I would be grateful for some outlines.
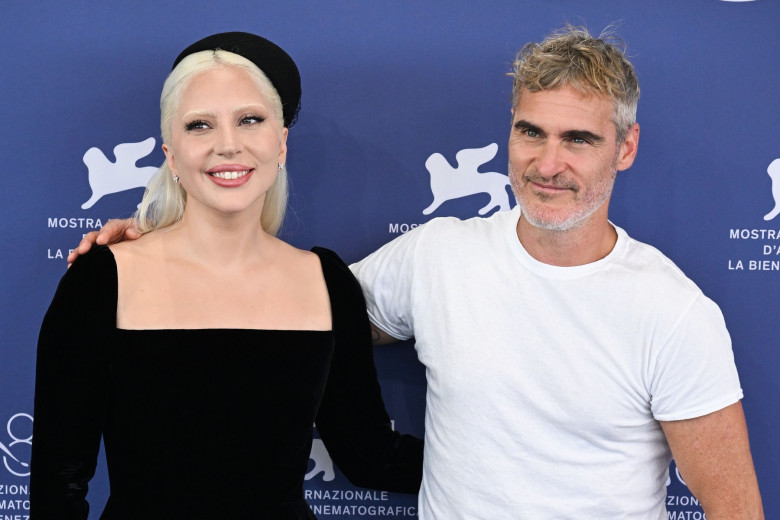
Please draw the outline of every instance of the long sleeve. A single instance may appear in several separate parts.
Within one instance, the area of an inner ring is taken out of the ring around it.
[[[364,487],[398,492],[413,493],[418,492],[422,476],[423,443],[421,439],[393,431],[390,420],[382,399],[374,361],[370,327],[360,286],[345,264],[331,251],[315,247],[314,252],[320,256],[330,295],[336,344],[325,393],[316,418],[317,428],[333,460],[352,483]]]
[[[109,363],[109,335],[115,326],[117,288],[115,263],[109,249],[103,246],[78,259],[63,277],[43,321],[38,341],[35,392],[33,438],[30,489],[31,515],[35,520],[58,519],[87,519],[89,508],[86,498],[89,480],[94,476],[107,403],[107,387]]]

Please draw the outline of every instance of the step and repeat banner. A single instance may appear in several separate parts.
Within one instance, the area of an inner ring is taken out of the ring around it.
[[[141,198],[144,186],[161,161],[158,94],[175,56],[189,43],[214,32],[241,30],[264,35],[290,52],[302,72],[302,110],[289,138],[290,208],[281,236],[298,247],[327,246],[351,263],[427,220],[442,216],[471,217],[510,209],[515,203],[506,181],[511,81],[506,75],[518,49],[566,23],[587,26],[594,34],[614,23],[637,70],[642,90],[638,116],[641,127],[640,150],[633,168],[619,175],[609,218],[636,238],[654,245],[676,262],[724,311],[745,393],[744,405],[767,518],[780,518],[780,460],[777,447],[780,346],[780,161],[778,71],[780,3],[768,0],[743,1],[699,0],[683,2],[565,1],[427,2],[400,0],[393,2],[274,2],[185,0],[120,2],[4,2],[0,38],[0,155],[4,166],[0,227],[4,247],[0,307],[0,520],[27,518],[36,341],[39,325],[66,265],[65,258],[85,232],[98,229],[110,218],[130,216]],[[416,497],[357,489],[334,467],[322,442],[315,438],[305,494],[318,518],[417,518]],[[388,408],[398,430],[423,435],[425,375],[410,342],[376,349],[378,369]],[[666,501],[670,519],[703,519],[702,511],[672,464]],[[109,493],[103,459],[90,489],[91,518],[97,518]],[[433,180],[456,172],[469,179],[458,192],[431,190]]]

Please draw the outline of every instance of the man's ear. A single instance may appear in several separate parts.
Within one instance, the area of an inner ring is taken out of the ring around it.
[[[629,129],[623,142],[620,146],[616,167],[618,171],[626,170],[631,166],[637,154],[640,128],[638,123],[634,123]]]

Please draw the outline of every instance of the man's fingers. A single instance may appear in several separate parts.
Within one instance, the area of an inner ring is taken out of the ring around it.
[[[69,266],[75,261],[78,256],[85,254],[90,251],[94,244],[101,245],[112,244],[120,242],[124,240],[133,240],[141,237],[142,233],[136,229],[134,219],[117,219],[110,220],[98,231],[92,231],[84,235],[77,247],[69,253],[67,260]]]
[[[135,239],[141,236],[135,229],[133,219],[111,219],[100,230],[96,242],[98,245],[113,244],[120,242],[126,239]]]
[[[128,226],[125,232],[125,238],[129,240],[134,240],[140,238],[143,234],[137,229],[133,226],[132,225]]]
[[[84,236],[76,248],[71,251],[67,257],[67,261],[69,265],[73,263],[78,256],[85,254],[91,249],[92,245],[98,237],[98,231],[93,231],[84,235]]]

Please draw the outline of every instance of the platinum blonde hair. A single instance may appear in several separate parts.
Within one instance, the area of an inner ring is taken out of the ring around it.
[[[624,44],[607,29],[597,38],[590,35],[586,28],[568,25],[551,34],[540,43],[528,43],[521,50],[513,64],[513,72],[508,74],[513,77],[512,106],[516,108],[523,91],[534,92],[554,89],[569,85],[584,94],[591,93],[608,96],[613,101],[613,121],[616,127],[618,143],[622,143],[630,127],[636,122],[636,113],[640,91],[637,77],[633,67],[624,52]]]
[[[278,93],[267,77],[254,63],[239,55],[221,50],[210,50],[194,53],[184,58],[168,76],[163,86],[160,102],[161,120],[161,132],[163,143],[171,145],[172,119],[179,105],[181,94],[190,81],[200,73],[220,67],[234,66],[244,69],[255,82],[263,95],[271,104],[273,113],[281,128],[283,124],[282,102]],[[173,181],[173,175],[166,160],[150,180],[141,203],[135,214],[136,225],[140,231],[144,233],[174,224],[182,218],[188,195],[181,186]],[[285,167],[277,173],[275,181],[266,194],[261,217],[262,228],[274,236],[279,230],[283,222],[287,203],[288,193],[287,171]]]

